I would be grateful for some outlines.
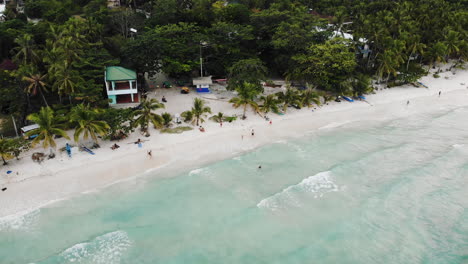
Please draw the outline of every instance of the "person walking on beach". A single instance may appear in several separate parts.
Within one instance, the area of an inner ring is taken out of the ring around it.
[[[152,157],[152,150],[149,150],[147,153],[149,158],[151,159]]]
[[[272,120],[271,121],[270,119],[269,124],[272,125]]]
[[[251,135],[254,136],[254,129],[251,130]]]
[[[439,98],[441,95],[441,91],[439,91]]]
[[[407,107],[409,105],[410,101],[408,99],[407,103]]]

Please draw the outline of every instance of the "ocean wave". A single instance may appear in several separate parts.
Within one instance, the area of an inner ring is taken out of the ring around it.
[[[453,144],[452,147],[458,149],[460,149],[464,147],[466,145],[462,144]]]
[[[200,174],[206,171],[208,169],[206,168],[198,168],[193,170],[192,169],[189,173],[189,176],[195,176]]]
[[[327,125],[323,126],[317,129],[321,130],[324,129],[329,129],[339,127],[349,123],[351,123],[351,121],[345,121],[343,122],[333,122]]]
[[[260,201],[257,205],[258,208],[264,208],[269,209],[275,211],[283,208],[294,207],[301,207],[300,196],[302,194],[313,194],[314,198],[318,198],[322,197],[325,193],[337,191],[339,190],[338,186],[333,182],[330,171],[325,171],[309,177],[303,180],[299,183],[295,185],[290,186],[284,189],[280,192],[275,194]]]
[[[48,263],[52,262],[63,263],[82,263],[105,264],[115,264],[119,263],[124,252],[131,246],[131,242],[126,232],[119,230],[99,236],[88,242],[80,243],[68,248],[58,255],[48,259],[40,263]]]
[[[40,209],[36,208],[38,209],[33,209],[21,212],[20,213],[6,216],[0,218],[0,231],[13,230],[21,230],[19,229],[27,230],[31,228],[36,221],[40,214]]]

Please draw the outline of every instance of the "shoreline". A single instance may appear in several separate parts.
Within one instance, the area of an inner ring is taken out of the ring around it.
[[[0,168],[0,187],[7,187],[6,192],[0,192],[0,220],[27,213],[39,208],[89,192],[95,192],[126,181],[143,177],[169,177],[165,174],[175,174],[239,155],[278,141],[300,137],[311,132],[339,128],[344,125],[357,122],[381,122],[423,113],[428,113],[450,108],[468,106],[468,93],[467,86],[460,83],[468,83],[468,70],[457,70],[456,76],[449,72],[443,72],[437,80],[430,75],[421,79],[430,89],[405,86],[381,90],[365,97],[372,105],[359,101],[349,103],[344,101],[340,103],[332,102],[313,111],[307,108],[299,110],[289,108],[287,114],[282,116],[270,114],[273,124],[271,125],[262,118],[249,111],[247,120],[238,120],[231,123],[224,123],[222,128],[218,124],[208,120],[203,125],[207,131],[203,134],[196,129],[180,134],[161,134],[151,128],[151,137],[145,138],[136,131],[126,139],[117,143],[122,147],[117,150],[109,149],[115,141],[100,141],[101,148],[96,150],[93,156],[86,153],[73,153],[71,160],[65,153],[57,152],[57,157],[52,160],[46,160],[41,164],[33,163],[30,158],[31,152],[42,151],[39,146],[22,155],[21,161],[11,160],[9,164]],[[186,96],[175,93],[167,95],[170,91],[156,91],[155,96],[166,95],[169,101],[166,111],[173,113],[180,112],[182,104],[188,109],[191,104],[187,104],[196,94]],[[234,109],[228,102],[206,100],[215,115],[219,111],[229,115],[241,113],[242,109]],[[147,140],[140,149],[132,143],[140,137]],[[59,147],[65,144],[66,139],[60,139],[56,142]],[[152,149],[153,157],[149,159],[146,153]],[[5,177],[7,169],[14,172],[9,176]],[[250,129],[255,129],[255,137],[250,135]],[[438,97],[438,91],[442,91],[442,97]],[[406,105],[406,100],[410,100],[410,105]]]

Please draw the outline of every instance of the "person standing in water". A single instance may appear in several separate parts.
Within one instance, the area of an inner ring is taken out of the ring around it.
[[[439,98],[441,95],[441,91],[439,91]]]
[[[410,101],[408,99],[407,103],[407,107],[409,105]]]

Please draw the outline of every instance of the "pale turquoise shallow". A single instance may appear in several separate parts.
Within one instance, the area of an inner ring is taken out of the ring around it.
[[[88,194],[31,212],[21,217],[0,219],[0,264],[21,263],[161,263],[168,264],[191,263],[207,264],[230,263],[321,263],[350,263],[363,264],[386,263],[424,263],[445,264],[468,263],[468,108],[442,110],[436,113],[414,116],[388,122],[368,124],[356,123],[333,129],[323,129],[299,139],[275,143],[238,157],[218,162],[178,175],[163,175],[172,177],[145,177],[119,184],[100,192]]]

